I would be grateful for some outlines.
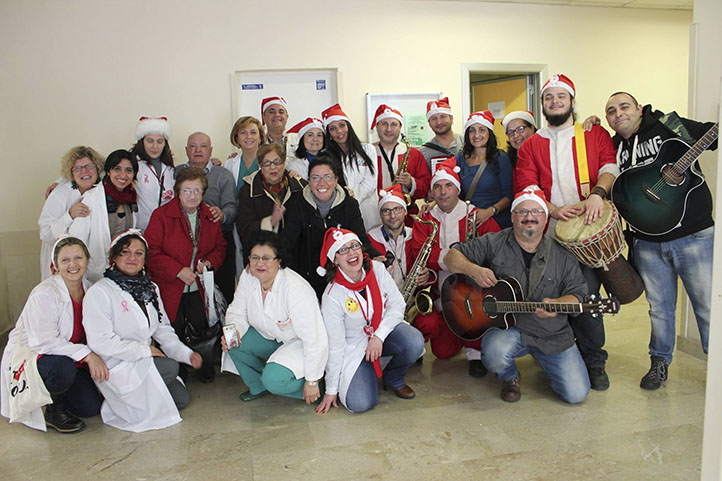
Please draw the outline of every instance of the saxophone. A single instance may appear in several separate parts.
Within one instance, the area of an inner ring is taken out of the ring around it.
[[[418,286],[417,277],[425,267],[431,252],[432,246],[438,231],[438,226],[432,221],[427,221],[421,220],[418,216],[412,215],[414,221],[432,226],[432,232],[423,245],[401,289],[401,293],[406,304],[404,319],[411,324],[418,314],[427,315],[431,313],[433,309],[433,301],[429,293],[425,290],[420,291],[415,297],[414,294]]]
[[[401,141],[406,145],[406,151],[400,160],[398,168],[395,174],[395,179],[402,173],[407,172],[408,164],[408,160],[410,153],[411,148],[409,143],[405,135],[401,132]],[[413,202],[409,194],[405,193],[403,194],[406,204],[407,208],[411,206]],[[395,180],[392,184],[398,184],[399,182]]]
[[[476,218],[476,211],[471,211],[474,207],[468,199],[466,202],[467,205],[466,210],[466,221],[465,226],[466,230],[465,241],[466,242],[473,239],[477,237]]]

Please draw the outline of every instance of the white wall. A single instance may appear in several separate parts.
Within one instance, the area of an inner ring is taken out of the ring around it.
[[[550,73],[565,72],[576,82],[577,106],[580,116],[601,112],[610,92],[625,88],[659,108],[686,114],[689,12],[444,1],[241,1],[150,0],[102,1],[7,0],[0,2],[0,160],[6,171],[0,178],[0,331],[15,319],[30,287],[37,281],[37,223],[45,186],[58,176],[58,160],[68,147],[89,144],[103,153],[131,145],[136,121],[140,115],[167,116],[175,129],[171,142],[177,162],[185,162],[183,147],[186,135],[200,129],[212,135],[216,155],[224,159],[232,150],[227,136],[231,125],[230,76],[235,70],[334,67],[340,70],[340,103],[362,131],[365,93],[441,91],[450,97],[458,128],[462,123],[461,63],[548,64]],[[630,53],[616,55],[621,48]]]

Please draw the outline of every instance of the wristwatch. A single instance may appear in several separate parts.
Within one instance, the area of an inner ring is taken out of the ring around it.
[[[494,216],[498,214],[498,210],[496,206],[495,205],[491,205],[492,211],[493,209],[493,214]]]

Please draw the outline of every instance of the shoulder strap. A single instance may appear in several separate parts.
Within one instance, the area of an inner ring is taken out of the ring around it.
[[[478,183],[484,171],[488,164],[485,160],[478,166],[478,169],[472,181],[465,197],[465,201],[470,201],[476,189]]]
[[[692,145],[696,142],[682,122],[675,110],[667,114],[666,114],[659,119],[659,122],[674,135],[679,138]]]
[[[576,123],[574,124],[575,130],[575,142],[577,157],[577,163],[580,186],[582,197],[587,198],[590,193],[590,181],[588,168],[587,155],[584,130],[581,124]]]
[[[422,146],[439,152],[449,156],[453,156],[453,154],[447,149],[439,145],[429,142],[426,143]]]

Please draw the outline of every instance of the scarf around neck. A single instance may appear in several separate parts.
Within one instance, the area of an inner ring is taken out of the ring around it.
[[[148,315],[145,306],[147,302],[152,304],[160,316],[159,304],[156,289],[149,276],[145,270],[141,271],[142,273],[136,276],[129,276],[116,269],[114,265],[105,270],[104,277],[113,281],[123,290],[130,294],[148,318]]]
[[[132,205],[137,203],[137,195],[133,185],[129,185],[122,191],[119,190],[113,185],[108,176],[104,177],[102,182],[105,190],[106,198],[109,198],[118,205]]]

